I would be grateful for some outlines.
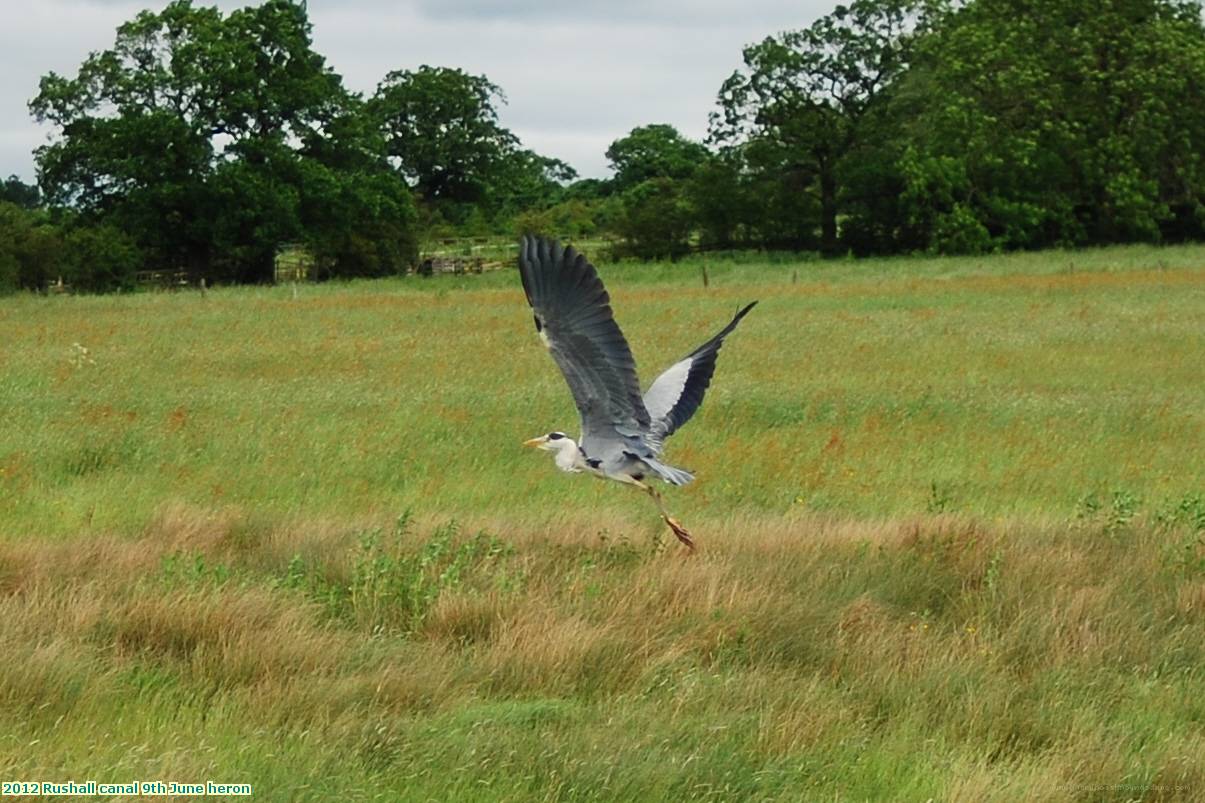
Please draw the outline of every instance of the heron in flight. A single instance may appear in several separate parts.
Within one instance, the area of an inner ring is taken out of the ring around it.
[[[544,238],[524,236],[518,260],[522,284],[533,313],[535,328],[565,378],[581,417],[580,443],[559,430],[528,440],[524,445],[555,453],[555,465],[565,472],[583,472],[634,486],[650,494],[663,519],[679,540],[693,551],[694,541],[688,530],[668,513],[652,479],[660,479],[674,486],[684,485],[693,479],[691,472],[663,463],[659,457],[666,439],[689,420],[701,404],[712,377],[723,341],[757,302],[748,303],[720,332],[668,368],[641,396],[634,358],[620,329],[613,317],[608,294],[594,267],[574,249]]]

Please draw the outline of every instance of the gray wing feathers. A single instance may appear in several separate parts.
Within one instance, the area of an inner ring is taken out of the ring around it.
[[[715,370],[717,356],[725,338],[758,302],[754,301],[740,310],[729,324],[713,337],[681,360],[675,363],[655,380],[643,398],[651,420],[651,437],[658,445],[689,420],[700,406]]]
[[[644,402],[652,422],[656,422],[666,417],[681,396],[688,378],[691,365],[691,358],[687,357],[673,364],[654,381],[644,396]]]
[[[651,422],[641,396],[633,357],[621,330],[614,320],[607,292],[592,265],[571,247],[563,248],[554,241],[528,236],[521,243],[519,266],[523,287],[534,316],[536,325],[569,386],[582,419],[583,433],[600,436],[612,429],[624,435],[637,435],[646,432]]]

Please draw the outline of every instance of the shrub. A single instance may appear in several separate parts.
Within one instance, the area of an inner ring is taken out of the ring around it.
[[[74,228],[65,235],[62,271],[64,280],[78,290],[100,292],[133,287],[137,272],[143,264],[143,255],[130,236],[112,226],[103,224],[96,226]]]
[[[617,230],[623,241],[619,248],[620,255],[642,258],[676,258],[688,252],[693,216],[678,181],[661,178],[642,182],[622,194],[623,211],[617,224]]]

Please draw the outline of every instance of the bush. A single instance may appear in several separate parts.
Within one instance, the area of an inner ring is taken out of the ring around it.
[[[311,215],[308,240],[320,264],[330,265],[328,276],[343,278],[388,276],[403,273],[418,262],[418,213],[409,190],[397,176],[384,173],[364,173],[338,175],[331,172],[331,179],[337,188],[321,197],[323,208]]]
[[[15,246],[15,227],[10,224],[10,205],[0,203],[0,293],[10,293],[19,288],[20,263]]]
[[[103,224],[95,226],[71,229],[65,236],[62,266],[64,280],[76,289],[91,292],[99,292],[132,288],[135,283],[136,273],[143,265],[143,256],[131,237],[113,226]]]
[[[591,201],[574,199],[565,201],[547,208],[529,210],[515,216],[514,228],[516,235],[553,233],[559,236],[572,237],[590,237],[610,228],[617,216],[616,204],[609,199],[598,199]]]
[[[620,255],[649,259],[669,257],[676,258],[690,251],[689,236],[692,230],[693,216],[679,182],[672,179],[660,178],[643,182],[622,193],[622,213],[617,223],[617,233],[624,239],[618,249]]]
[[[27,211],[11,203],[0,202],[0,291],[9,292],[20,288],[37,289],[43,288],[59,274],[63,244],[59,230],[47,221],[43,213]]]

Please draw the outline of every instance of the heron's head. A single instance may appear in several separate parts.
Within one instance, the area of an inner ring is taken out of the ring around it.
[[[545,435],[530,439],[524,442],[524,446],[540,449],[546,451],[558,452],[566,448],[576,448],[576,443],[563,432],[555,431]]]

